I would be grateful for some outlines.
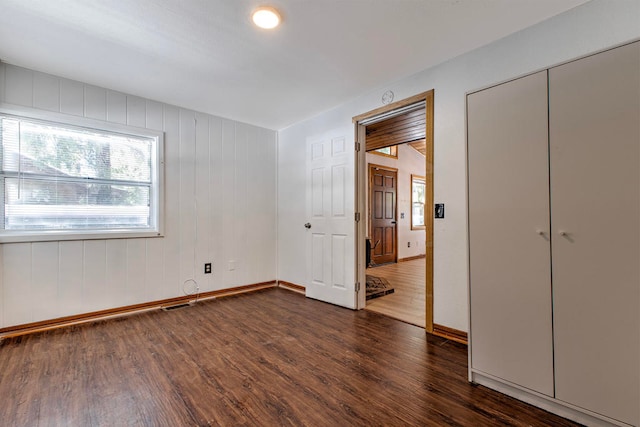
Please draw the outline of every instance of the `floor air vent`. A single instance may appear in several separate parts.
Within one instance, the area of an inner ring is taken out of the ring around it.
[[[191,306],[193,304],[187,303],[184,303],[175,305],[171,306],[168,306],[162,307],[162,310],[165,311],[170,311],[187,307]]]

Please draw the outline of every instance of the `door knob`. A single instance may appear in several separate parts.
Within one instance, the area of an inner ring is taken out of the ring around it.
[[[544,236],[544,231],[542,230],[536,230],[536,233],[541,236]]]
[[[565,237],[563,236],[567,236],[569,234],[565,231],[559,231],[559,235]]]
[[[391,224],[396,224],[396,221],[391,221]]]
[[[306,223],[305,225],[304,223],[304,227],[307,229],[310,229],[311,228],[311,224],[310,223]]]

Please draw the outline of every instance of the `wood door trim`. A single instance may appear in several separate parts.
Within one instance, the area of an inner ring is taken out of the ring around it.
[[[420,255],[419,255],[403,258],[398,259],[398,263],[402,262],[406,262],[419,259],[425,258],[425,256],[426,255],[422,254]]]
[[[468,345],[468,333],[452,328],[434,323],[433,328],[433,334],[453,341]]]
[[[423,101],[427,100],[427,112],[426,116],[427,124],[426,126],[427,130],[427,139],[429,136],[429,118],[428,107],[429,103],[428,98],[431,98],[431,104],[433,104],[433,99],[434,89],[409,97],[375,109],[357,116],[353,117],[352,122],[356,123],[375,116]]]
[[[306,294],[306,287],[304,286],[285,281],[279,280],[277,283],[280,288],[300,293],[305,294]]]
[[[426,168],[425,175],[427,179],[425,201],[425,235],[426,281],[425,287],[426,293],[426,332],[433,333],[433,306],[434,302],[433,287],[433,236],[434,188],[433,184],[434,176],[434,89],[422,93],[367,112],[352,118],[355,128],[355,139],[365,147],[365,141],[358,141],[359,135],[359,122],[377,115],[420,102],[425,100],[425,160]],[[362,191],[359,182],[360,177],[356,177],[356,192],[360,198],[364,198],[364,194],[357,193]],[[358,167],[359,162],[356,158],[356,168],[357,174],[363,174]],[[364,241],[364,236],[357,237]],[[356,261],[357,266],[362,264]],[[364,165],[366,169],[366,160]]]
[[[397,168],[371,163],[368,163],[369,166],[372,166],[378,169],[381,169],[393,172],[397,172],[400,170]]]
[[[368,163],[367,173],[368,175],[368,200],[369,200],[367,224],[369,237],[372,238],[372,220],[371,216],[372,208],[372,189],[373,183],[371,171],[373,169],[380,169],[396,173],[395,187],[396,189],[394,205],[395,210],[394,215],[396,221],[395,234],[395,262],[398,262],[398,228],[397,224],[398,216],[398,205],[397,201],[398,197],[398,177],[399,169],[397,168],[370,163]]]

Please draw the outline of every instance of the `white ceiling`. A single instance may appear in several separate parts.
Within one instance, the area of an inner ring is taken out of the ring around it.
[[[277,0],[271,1],[243,0],[0,0],[0,60],[9,63],[208,113],[274,129],[282,128],[331,108],[374,88],[409,75],[486,44],[585,2],[587,0]],[[277,7],[283,16],[283,25],[274,31],[256,29],[249,20],[252,9],[265,3]]]

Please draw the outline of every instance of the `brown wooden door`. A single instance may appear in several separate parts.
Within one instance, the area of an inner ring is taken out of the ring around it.
[[[370,221],[370,234],[372,249],[371,258],[372,264],[381,264],[395,262],[397,261],[396,207],[397,191],[397,170],[392,170],[384,169],[378,166],[370,165],[369,173],[370,181],[370,201],[369,205]]]

